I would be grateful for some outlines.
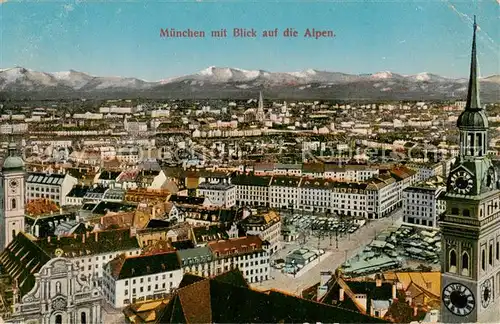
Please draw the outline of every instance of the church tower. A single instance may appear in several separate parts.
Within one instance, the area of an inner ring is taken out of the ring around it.
[[[263,100],[262,92],[260,92],[259,95],[258,107],[256,113],[256,120],[260,122],[264,121],[265,117],[264,107]]]
[[[457,121],[460,137],[460,153],[449,175],[445,198],[447,205],[445,214],[441,218],[440,226],[442,231],[441,286],[442,290],[441,321],[446,323],[495,322],[500,321],[500,194],[496,171],[487,155],[488,141],[488,120],[484,110],[480,103],[477,60],[476,53],[476,34],[477,26],[474,18],[471,64],[466,106]]]
[[[4,160],[1,171],[0,180],[0,250],[3,250],[14,238],[20,231],[24,231],[25,217],[25,180],[24,163],[22,159],[16,155],[16,147],[14,143],[10,143],[8,150],[8,157]]]

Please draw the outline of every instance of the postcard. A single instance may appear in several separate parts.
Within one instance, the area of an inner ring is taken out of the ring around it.
[[[119,0],[0,0],[0,322],[33,324],[156,323],[499,323],[500,317],[500,0],[422,0],[418,1],[306,0]]]

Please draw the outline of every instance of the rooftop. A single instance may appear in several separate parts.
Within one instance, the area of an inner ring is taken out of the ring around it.
[[[117,280],[121,280],[135,277],[155,274],[172,271],[180,269],[180,264],[176,252],[166,252],[168,253],[163,253],[148,255],[144,255],[129,257],[124,257],[123,255],[111,261],[109,266],[111,267],[113,277]]]

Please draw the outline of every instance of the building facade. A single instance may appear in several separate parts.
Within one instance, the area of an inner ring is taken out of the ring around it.
[[[44,173],[28,173],[26,181],[26,200],[43,199],[49,199],[60,205],[64,205],[66,202],[66,197],[78,182],[78,180],[72,176],[68,174]]]
[[[106,266],[103,281],[103,292],[106,299],[113,307],[118,308],[123,307],[131,303],[162,298],[171,293],[179,286],[183,273],[176,252],[166,252],[162,253],[150,254],[129,257],[122,255],[115,259]]]
[[[425,182],[420,185],[406,188],[403,192],[404,196],[403,207],[403,222],[411,225],[413,224],[437,228],[439,215],[445,211],[446,204],[444,200],[440,199],[440,196],[444,193],[446,189],[444,185],[427,185]]]
[[[18,292],[14,290],[14,299],[13,312],[9,322],[14,323],[39,324],[63,324],[68,323],[91,324],[98,324],[103,323],[101,307],[102,296],[99,289],[80,279],[79,273],[79,269],[74,262],[66,258],[60,257],[56,257],[45,264],[35,276],[35,284],[32,290],[30,291],[21,298],[17,296]]]

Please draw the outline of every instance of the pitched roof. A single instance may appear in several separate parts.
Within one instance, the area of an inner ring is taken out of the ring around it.
[[[90,188],[89,186],[80,185],[76,185],[78,186],[73,187],[67,195],[66,197],[83,198],[87,192]]]
[[[270,176],[258,176],[242,174],[239,174],[232,177],[231,182],[235,185],[243,185],[262,186],[270,186],[270,184],[272,177]]]
[[[258,251],[262,249],[263,242],[261,238],[257,236],[248,236],[246,237],[241,237],[224,240],[215,241],[208,243],[208,246],[216,256],[216,258],[218,253],[222,257],[229,255],[252,253],[255,251]]]
[[[232,271],[210,279],[190,275],[184,279],[169,305],[159,319],[158,323],[208,323],[266,323],[329,322],[362,323],[386,323],[386,321],[337,307],[318,303],[276,291],[262,292],[254,290],[245,285],[243,276],[239,270]]]
[[[229,237],[225,229],[217,225],[213,225],[211,226],[201,226],[192,228],[193,238],[196,244],[204,243],[216,240],[225,240]]]
[[[113,277],[117,280],[119,280],[141,276],[143,276],[176,270],[181,268],[176,252],[165,252],[167,253],[162,253],[150,255],[133,256],[124,258],[122,257],[117,258],[110,262]]]
[[[29,238],[25,234],[21,232],[14,239],[3,251],[0,255],[1,271],[8,274],[15,280],[16,280],[22,295],[26,294],[34,287],[35,281],[34,274],[38,272],[51,258],[49,254],[44,251]]]
[[[28,173],[26,182],[31,183],[49,185],[61,185],[65,177],[65,175],[63,174],[47,173]]]
[[[117,251],[123,251],[135,249],[139,249],[139,245],[136,237],[130,235],[130,229],[119,229],[117,230],[103,231],[90,233],[79,235],[75,235],[63,237],[49,237],[46,239],[35,241],[36,245],[40,247],[45,253],[51,256],[55,256],[55,252],[58,248],[63,250],[63,256],[68,257],[74,257],[84,255],[90,255],[104,253],[109,253]]]

